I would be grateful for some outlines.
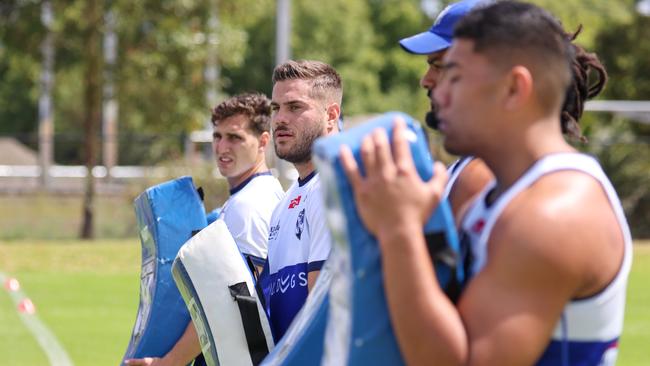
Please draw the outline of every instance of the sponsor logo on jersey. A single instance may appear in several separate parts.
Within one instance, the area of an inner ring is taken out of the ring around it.
[[[305,209],[303,208],[298,215],[296,223],[296,229],[295,233],[297,238],[300,240],[304,228],[305,216]]]
[[[284,294],[291,289],[298,287],[307,287],[307,277],[308,279],[307,272],[301,271],[296,273],[278,273],[275,277],[270,284],[270,295],[272,296],[280,293]]]
[[[481,219],[479,219],[473,224],[471,228],[472,232],[476,233],[480,233],[483,229],[485,225],[485,220]]]
[[[269,232],[269,236],[268,240],[275,240],[277,237],[279,233],[280,225],[278,224],[275,226],[271,226]]]
[[[301,200],[301,196],[299,194],[299,196],[291,200],[289,205],[288,208],[288,209],[292,209],[299,205]]]

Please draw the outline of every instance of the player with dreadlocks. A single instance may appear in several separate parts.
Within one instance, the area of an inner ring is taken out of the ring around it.
[[[588,141],[581,133],[579,122],[583,112],[586,100],[593,98],[602,91],[607,81],[607,72],[595,53],[588,53],[584,48],[573,42],[582,30],[582,24],[575,33],[566,33],[574,52],[572,67],[573,81],[567,92],[561,115],[562,132],[571,140]],[[430,96],[435,88],[441,75],[440,62],[451,45],[453,28],[460,19],[473,9],[492,4],[494,0],[464,0],[451,4],[442,11],[429,30],[400,40],[401,47],[409,53],[427,56],[428,69],[421,79],[420,84]],[[462,207],[492,179],[493,175],[481,160],[471,156],[465,156],[456,161],[448,168],[449,178],[445,191],[456,217],[461,213]],[[429,127],[437,129],[438,122],[435,102],[431,98],[431,109],[427,114],[425,120]]]
[[[408,364],[469,365],[614,365],[623,324],[626,287],[632,259],[632,242],[629,228],[615,190],[596,160],[578,152],[564,139],[561,119],[565,96],[574,79],[573,59],[582,65],[591,57],[579,54],[556,19],[538,6],[506,0],[470,11],[455,27],[453,44],[440,63],[444,74],[433,92],[445,148],[452,153],[479,157],[496,177],[470,202],[458,226],[466,234],[473,257],[469,269],[471,278],[457,304],[451,303],[438,284],[421,228],[442,198],[447,176],[444,167],[436,163],[433,178],[424,183],[414,169],[404,124],[396,121],[392,144],[382,129],[363,140],[361,154],[366,176],[362,177],[350,150],[342,147],[342,163],[354,190],[356,204],[365,226],[377,237],[382,255],[384,285],[393,324],[401,350]],[[589,82],[576,90],[596,93]]]

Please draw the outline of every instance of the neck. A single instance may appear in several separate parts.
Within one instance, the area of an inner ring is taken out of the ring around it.
[[[303,179],[313,172],[315,168],[312,161],[310,159],[308,162],[302,163],[295,163],[294,166],[298,173],[300,179]]]
[[[230,190],[236,187],[242,183],[255,174],[265,172],[269,170],[263,157],[257,161],[251,168],[247,170],[243,173],[235,177],[228,177],[227,180]]]
[[[504,192],[514,184],[536,161],[549,154],[576,151],[564,139],[561,133],[559,119],[542,119],[515,134],[504,134],[503,138],[491,145],[490,150],[480,154],[482,158],[496,177],[497,183],[497,194]]]

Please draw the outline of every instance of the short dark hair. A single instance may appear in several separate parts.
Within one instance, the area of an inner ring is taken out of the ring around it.
[[[560,23],[550,13],[535,5],[506,0],[473,10],[460,20],[455,28],[454,38],[474,40],[474,51],[482,54],[492,61],[507,68],[522,64],[529,68],[535,81],[534,87],[542,106],[547,109],[560,109],[564,100],[564,96],[572,77],[570,66],[573,59],[573,50]]]
[[[265,95],[257,93],[246,93],[231,97],[216,106],[212,111],[212,122],[215,127],[223,119],[236,115],[245,115],[250,120],[249,129],[259,136],[264,132],[269,132],[271,116],[270,100]]]
[[[290,60],[275,67],[272,78],[273,84],[281,81],[298,79],[311,81],[311,97],[322,99],[328,96],[334,101],[341,105],[342,97],[342,84],[340,76],[333,67],[323,62],[310,60]]]

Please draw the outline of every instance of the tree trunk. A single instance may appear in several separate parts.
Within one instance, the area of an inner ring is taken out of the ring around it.
[[[101,65],[100,42],[100,29],[102,19],[100,9],[99,0],[87,0],[84,17],[86,22],[84,42],[84,54],[86,58],[86,68],[84,80],[84,154],[83,154],[87,171],[83,201],[82,224],[80,234],[81,239],[92,239],[94,235],[94,212],[95,182],[92,171],[96,161],[97,137],[98,126],[101,122]]]

